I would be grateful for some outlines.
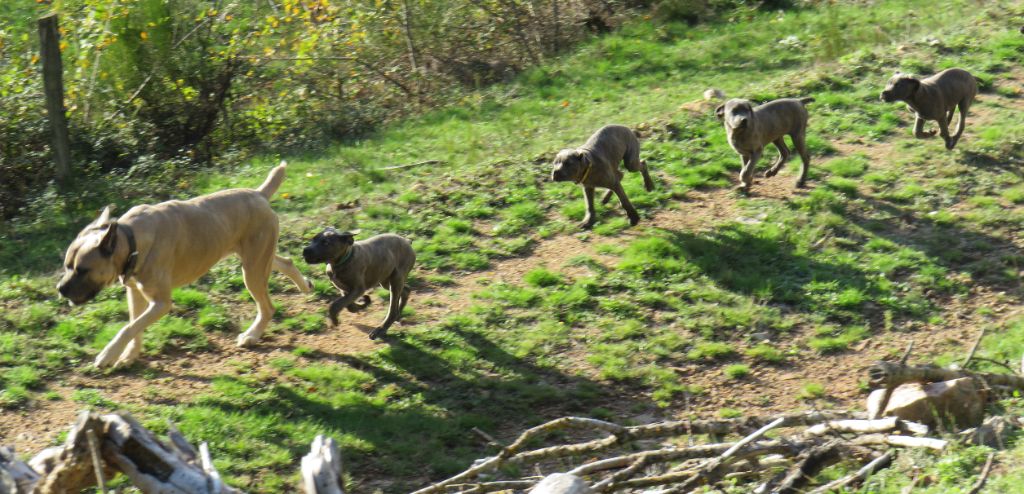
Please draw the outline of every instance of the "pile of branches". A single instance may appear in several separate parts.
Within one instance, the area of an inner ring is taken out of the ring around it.
[[[79,415],[63,445],[45,449],[27,462],[18,460],[11,447],[0,447],[0,494],[62,494],[97,487],[101,493],[106,493],[105,480],[118,473],[124,474],[141,492],[168,494],[240,494],[244,492],[225,484],[212,462],[206,442],[196,448],[170,423],[166,442],[162,441],[126,413],[104,415],[83,411]],[[342,466],[338,448],[333,440],[318,435],[312,443],[310,452],[300,460],[303,487],[305,494],[344,494],[342,480]]]
[[[479,461],[462,473],[419,490],[413,494],[474,493],[532,489],[543,477],[539,475],[515,479],[502,479],[502,471],[530,471],[538,465],[565,465],[575,459],[586,458],[582,464],[572,465],[562,472],[585,481],[588,489],[580,492],[632,492],[685,493],[722,482],[749,482],[758,486],[752,492],[805,493],[805,487],[824,468],[842,460],[855,459],[866,464],[857,473],[808,492],[822,493],[861,482],[871,473],[892,463],[894,448],[919,448],[941,451],[947,447],[948,440],[926,436],[929,427],[891,417],[874,420],[858,419],[847,411],[792,414],[771,418],[747,418],[720,420],[675,421],[633,426],[624,426],[600,420],[576,417],[559,418],[528,430],[494,456]],[[527,447],[552,433],[563,434],[568,431],[587,432],[599,431],[601,436],[572,443],[535,448]],[[683,437],[702,434],[716,438],[736,434],[740,440],[689,445]],[[764,435],[775,428],[788,430],[769,440]],[[779,472],[764,479],[765,472]]]
[[[940,421],[924,424],[897,415],[880,417],[841,411],[817,411],[776,416],[713,420],[685,420],[630,426],[588,418],[562,417],[527,430],[492,457],[480,459],[463,472],[419,490],[412,494],[471,493],[510,491],[537,494],[579,494],[621,492],[657,494],[697,492],[709,486],[745,485],[754,493],[827,493],[856,487],[874,473],[891,465],[899,449],[922,449],[942,453],[952,441],[990,442],[993,431],[1019,427],[1014,421],[997,416],[954,435],[955,430]],[[994,374],[906,365],[909,349],[900,362],[878,362],[867,370],[869,377],[883,399],[878,410],[884,410],[893,390],[906,383],[924,384],[965,378],[978,382],[987,392],[976,394],[981,403],[957,403],[952,406],[984,406],[984,400],[1003,391],[1024,390],[1024,378],[1010,374]],[[812,485],[816,476],[825,468],[841,462],[855,462],[858,467],[853,473],[823,485]],[[972,493],[978,492],[986,481],[994,456],[990,456]],[[711,443],[695,445],[695,436],[709,436]],[[527,472],[511,479],[507,472]],[[541,445],[545,439],[559,444]],[[994,446],[1001,446],[1001,438],[996,438]],[[739,439],[723,442],[724,436]],[[769,431],[774,431],[772,439],[765,436]]]

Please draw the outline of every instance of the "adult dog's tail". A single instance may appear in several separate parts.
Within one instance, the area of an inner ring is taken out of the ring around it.
[[[269,200],[271,197],[278,189],[282,183],[285,177],[285,170],[287,165],[286,161],[282,160],[279,165],[272,169],[264,182],[257,190],[262,195]]]

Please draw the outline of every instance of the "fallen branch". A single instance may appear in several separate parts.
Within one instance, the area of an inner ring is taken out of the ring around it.
[[[967,369],[979,346],[986,332],[986,328],[983,327],[979,333],[967,355],[960,367],[963,369]]]
[[[995,452],[990,452],[988,456],[979,478],[967,494],[978,494],[984,486],[991,471],[991,469],[995,456]]]
[[[891,464],[894,454],[890,451],[877,457],[859,470],[852,474],[834,481],[810,491],[808,494],[825,494],[829,492],[838,491],[842,488],[854,486],[866,480],[870,475],[879,470],[886,468]]]
[[[416,167],[427,165],[438,164],[443,164],[447,162],[440,160],[433,159],[424,161],[399,165],[385,167],[378,169],[381,171],[387,171],[394,170],[411,168]]]
[[[934,367],[920,367],[908,366],[890,362],[877,362],[869,368],[868,372],[871,384],[876,386],[895,387],[907,383],[930,383],[954,380],[966,377],[979,380],[988,385],[1006,386],[1024,391],[1024,377],[1015,375],[992,373],[979,373],[963,370],[953,370]]]

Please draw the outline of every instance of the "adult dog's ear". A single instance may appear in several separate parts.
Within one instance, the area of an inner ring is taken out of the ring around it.
[[[117,243],[117,221],[112,221],[107,224],[107,229],[99,245],[100,252],[103,256],[108,257],[112,256],[115,250]]]
[[[349,231],[339,233],[339,238],[343,245],[354,245],[354,235],[360,232],[358,230],[353,231],[355,232]]]
[[[109,222],[112,215],[113,209],[113,205],[107,205],[103,210],[97,218],[92,221],[89,225],[89,227],[100,226]]]
[[[724,108],[725,104],[722,104],[715,108],[715,114],[717,118],[721,121],[725,120],[724,119]]]

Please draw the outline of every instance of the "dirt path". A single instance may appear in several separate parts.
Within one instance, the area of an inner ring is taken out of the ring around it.
[[[22,411],[4,411],[0,417],[0,444],[13,444],[18,452],[33,452],[51,443],[84,405],[71,399],[76,389],[97,389],[106,399],[125,404],[185,404],[208,390],[215,376],[240,373],[240,369],[277,374],[270,361],[291,355],[298,346],[330,354],[361,354],[380,348],[386,344],[369,340],[366,335],[380,320],[384,306],[377,300],[371,310],[349,315],[339,327],[312,334],[272,331],[255,349],[240,349],[234,346],[234,334],[209,333],[210,347],[203,351],[146,357],[138,367],[106,376],[71,374],[47,386],[61,396],[61,400],[38,401]],[[717,365],[689,364],[676,368],[681,380],[700,386],[707,392],[692,402],[692,412],[707,417],[724,407],[736,408],[752,415],[807,407],[796,395],[804,382],[826,383],[828,397],[824,405],[838,407],[859,407],[864,397],[858,383],[866,366],[876,360],[897,355],[913,340],[917,357],[964,350],[974,338],[978,327],[1009,318],[1016,309],[1002,301],[1004,297],[983,286],[973,286],[969,295],[943,306],[940,316],[947,323],[939,325],[922,324],[906,332],[879,332],[850,351],[834,355],[818,355],[805,350],[782,366],[754,365],[751,377],[742,381],[728,380]],[[565,234],[537,241],[529,255],[496,261],[490,270],[456,277],[452,286],[429,287],[429,294],[413,295],[412,304],[417,315],[406,325],[435,322],[467,308],[484,280],[520,283],[525,273],[542,265],[573,276],[583,274],[584,268],[565,267],[569,259],[584,254],[612,267],[617,258],[597,253],[594,247],[610,238],[593,235]],[[739,218],[743,211],[733,190],[690,191],[685,198],[657,210],[640,228],[629,229],[611,238],[624,243],[652,228],[692,231],[708,230]],[[895,149],[893,141],[905,138],[901,134],[885,142],[834,142],[840,156],[863,152],[875,163],[884,163]],[[804,191],[793,191],[791,176],[781,176],[774,179],[759,179],[754,191],[759,198],[785,200]],[[306,311],[323,314],[323,304],[289,290],[273,295],[290,316]],[[985,103],[974,107],[962,143],[970,144],[978,128],[994,118]],[[982,101],[1024,110],[1024,102],[986,93]],[[797,345],[808,337],[809,330],[795,329],[783,346]],[[997,315],[995,319],[978,315],[978,307],[988,307]],[[622,212],[617,210],[604,213],[605,218]],[[1020,85],[1019,73],[1009,83]],[[248,307],[238,307],[249,318]],[[392,331],[403,331],[400,323]]]

